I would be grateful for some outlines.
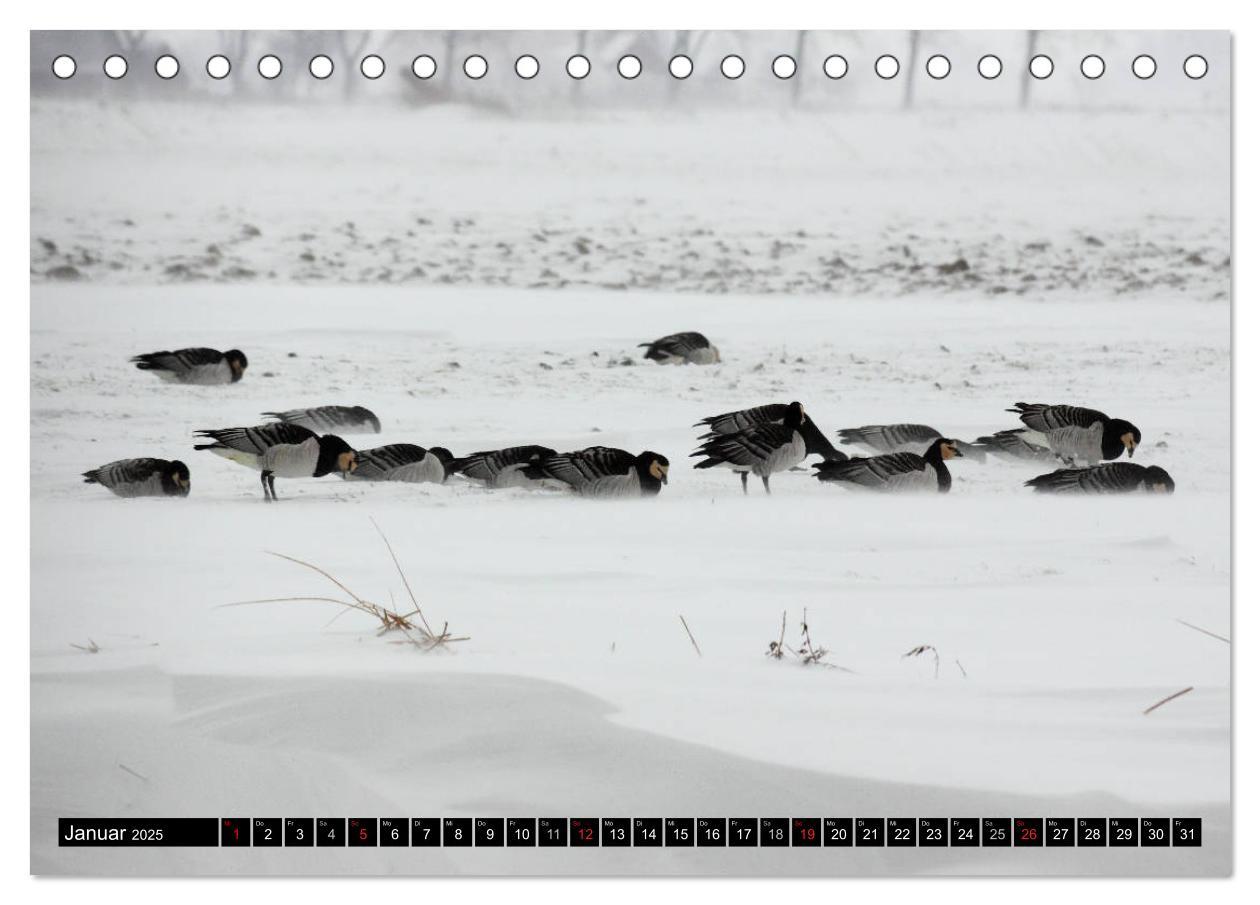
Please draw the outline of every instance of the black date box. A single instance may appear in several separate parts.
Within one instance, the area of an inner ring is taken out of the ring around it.
[[[696,818],[666,818],[664,822],[664,837],[666,846],[696,846]]]
[[[600,847],[600,829],[598,821],[594,818],[571,818],[569,822],[569,844],[573,847]]]
[[[759,845],[763,847],[785,847],[789,845],[789,818],[760,818],[759,823]]]
[[[416,847],[437,847],[441,845],[441,822],[439,818],[412,818],[410,822],[411,830],[411,846]]]
[[[885,818],[855,818],[855,844],[860,847],[881,847],[885,845]]]
[[[1202,845],[1202,818],[1173,818],[1172,823],[1172,846],[1183,846],[1198,847]]]
[[[408,846],[410,842],[409,837],[409,822],[404,818],[379,818],[379,845],[385,847]]]
[[[377,818],[350,818],[348,822],[348,845],[355,847],[377,847]]]
[[[473,843],[472,818],[442,818],[442,847],[471,847]]]
[[[1072,818],[1047,818],[1045,822],[1045,845],[1057,847],[1072,847],[1076,845],[1075,822]]]
[[[1012,818],[983,818],[981,827],[982,835],[982,846],[1012,846]]]
[[[891,847],[912,847],[917,844],[915,820],[911,818],[888,818],[886,822],[886,844]]]
[[[1044,818],[1016,818],[1014,821],[1013,842],[1016,847],[1039,847],[1044,846]]]
[[[250,847],[250,820],[246,818],[222,818],[220,822],[220,845],[224,847]]]
[[[283,843],[282,819],[278,818],[253,818],[251,822],[251,833],[253,847],[280,847]]]
[[[633,845],[639,847],[653,847],[664,846],[664,818],[633,818],[632,826]]]
[[[704,847],[723,847],[727,845],[728,835],[726,818],[697,818],[697,845]]]
[[[833,818],[823,818],[823,841],[825,846],[833,846],[850,847],[854,845],[854,818]]]
[[[1167,818],[1142,818],[1139,823],[1140,844],[1145,847],[1164,847],[1171,845],[1171,820]]]
[[[809,847],[822,846],[822,822],[820,818],[791,818],[791,843],[793,847]]]
[[[538,818],[538,846],[543,847],[567,847],[570,843],[570,818]]]
[[[313,818],[285,818],[283,827],[284,847],[309,847],[315,845],[315,822]]]
[[[346,818],[317,818],[315,822],[315,837],[317,846],[346,846]]]
[[[1139,845],[1138,832],[1138,818],[1110,818],[1107,823],[1108,833],[1108,845],[1114,847],[1130,847]]]
[[[507,818],[505,822],[505,844],[510,847],[533,847],[537,845],[537,820],[533,818]],[[565,824],[561,820],[561,828],[565,829]]]
[[[1077,818],[1076,825],[1076,839],[1078,847],[1105,847],[1107,843],[1107,821],[1103,818]]]
[[[727,837],[729,846],[744,847],[754,847],[758,845],[758,822],[756,818],[729,818]]]
[[[980,845],[981,831],[979,818],[950,818],[950,843],[952,847],[976,847]]]
[[[607,847],[626,847],[632,845],[631,830],[631,822],[629,818],[602,818],[600,822],[600,845]]]
[[[949,845],[949,823],[947,818],[920,818],[917,822],[917,828],[918,846],[923,847],[944,847]]]
[[[475,845],[481,847],[500,847],[505,845],[505,818],[475,818],[474,823],[474,833]]]

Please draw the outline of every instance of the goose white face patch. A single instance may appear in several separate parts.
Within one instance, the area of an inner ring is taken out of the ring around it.
[[[616,28],[617,7],[593,3],[567,20],[518,2],[496,29],[439,29],[467,8],[424,3],[410,30],[381,28],[361,3],[333,30],[293,2],[292,29],[237,30],[214,4],[204,30],[92,30],[61,3],[57,29],[29,31],[29,67],[10,54],[10,88],[28,84],[27,238],[30,331],[5,356],[28,365],[26,473],[9,479],[29,489],[28,699],[31,809],[9,820],[29,833],[30,871],[41,875],[740,876],[1228,876],[1247,855],[1234,806],[1232,611],[1234,490],[1232,368],[1251,351],[1232,337],[1234,284],[1233,118],[1254,115],[1231,90],[1256,45],[1227,31],[1158,29],[1135,3],[1130,29],[1095,30],[1074,4],[1010,5],[1001,19],[944,3],[873,30],[752,28],[738,3],[710,28],[690,28],[680,4],[636,4],[636,28]]]

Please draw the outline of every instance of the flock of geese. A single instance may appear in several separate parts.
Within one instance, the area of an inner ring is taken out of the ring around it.
[[[1175,483],[1163,468],[1114,459],[1132,458],[1142,439],[1136,425],[1094,409],[1072,405],[1016,403],[1010,410],[1023,424],[963,443],[923,424],[868,425],[838,431],[839,442],[868,454],[852,456],[836,448],[798,401],[760,405],[701,419],[695,469],[726,468],[738,475],[746,495],[749,475],[759,477],[768,495],[772,475],[797,468],[811,455],[821,458],[812,467],[819,482],[878,492],[949,492],[953,484],[948,463],[957,458],[984,460],[989,456],[1056,469],[1024,482],[1038,492],[1104,494],[1137,492],[1173,493]],[[256,426],[198,430],[195,450],[206,451],[258,471],[265,501],[276,500],[275,478],[310,478],[336,474],[350,481],[443,483],[455,477],[489,488],[560,488],[584,497],[613,498],[656,496],[668,482],[670,459],[651,450],[638,453],[599,445],[565,453],[540,445],[513,446],[456,457],[447,448],[401,443],[356,450],[340,435],[381,432],[381,420],[365,407],[334,405],[262,414],[271,421]],[[173,383],[203,385],[231,384],[241,380],[249,363],[241,351],[191,348],[143,354],[132,359],[136,367]],[[118,460],[82,474],[120,497],[187,496],[192,482],[184,462],[151,457]],[[661,364],[712,364],[721,361],[719,351],[701,334],[688,331],[645,343],[645,358]]]

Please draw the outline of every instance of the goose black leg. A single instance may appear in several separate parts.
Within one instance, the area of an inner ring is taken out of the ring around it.
[[[275,490],[275,483],[274,485],[275,478],[274,473],[268,472],[268,482],[272,501],[278,500]]]
[[[769,476],[762,476],[763,485],[765,489],[767,495],[771,494],[769,480]]]
[[[268,475],[268,471],[262,471],[260,475],[260,480],[264,493],[264,500],[268,502],[270,501],[270,497],[267,480]]]
[[[748,494],[748,490],[747,486],[748,482],[748,472],[740,472],[740,477],[744,496]]]

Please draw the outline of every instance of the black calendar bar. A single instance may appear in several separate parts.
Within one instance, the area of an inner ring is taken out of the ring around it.
[[[321,818],[225,817],[149,819],[115,818],[58,818],[58,845],[66,847],[146,847],[187,846],[233,848],[302,847],[378,848],[382,847],[500,849],[511,847],[639,848],[691,847],[696,848],[732,847],[842,849],[906,847],[989,848],[996,857],[1001,849],[1070,847],[1143,848],[1202,847],[1202,818],[1136,817],[1043,818],[1039,817],[824,817],[670,817],[531,817],[527,818],[483,817],[327,817]]]

